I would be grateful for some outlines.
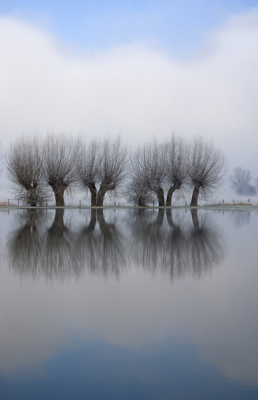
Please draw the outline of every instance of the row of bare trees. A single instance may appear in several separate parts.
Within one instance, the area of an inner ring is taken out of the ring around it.
[[[122,186],[122,192],[128,201],[138,206],[146,206],[157,198],[159,206],[171,206],[172,195],[177,190],[183,190],[191,187],[193,191],[191,205],[196,207],[198,198],[200,192],[206,195],[218,187],[225,172],[226,163],[225,158],[221,150],[215,148],[212,143],[207,141],[200,137],[188,142],[183,138],[172,135],[169,139],[162,143],[155,141],[143,145],[130,152],[120,136],[114,139],[94,140],[86,141],[81,138],[74,139],[68,136],[50,134],[45,139],[27,137],[23,137],[12,144],[8,153],[5,158],[9,176],[13,184],[16,197],[26,204],[32,206],[42,205],[50,195],[52,189],[57,206],[64,206],[64,193],[76,185],[89,191],[91,196],[91,206],[103,206],[105,194]],[[164,194],[167,190],[166,203]]]
[[[189,142],[182,138],[172,135],[171,138],[163,143],[153,142],[138,148],[131,157],[131,180],[129,186],[129,199],[135,204],[139,206],[146,206],[152,199],[152,194],[156,195],[160,207],[165,206],[171,206],[172,196],[175,191],[192,188],[192,193],[191,206],[197,206],[198,197],[200,192],[206,197],[216,189],[222,181],[226,170],[226,160],[222,151],[214,147],[213,143],[207,141],[201,137],[195,138],[193,141]],[[165,203],[164,189],[168,189]]]

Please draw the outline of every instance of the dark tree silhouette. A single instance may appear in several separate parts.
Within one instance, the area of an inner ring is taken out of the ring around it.
[[[43,156],[42,151],[42,144],[36,136],[33,137],[21,138],[11,145],[9,152],[6,156],[5,160],[9,177],[13,184],[13,189],[16,197],[27,205],[34,206],[41,205],[48,197],[48,192],[44,182]]]
[[[190,206],[197,206],[198,197],[200,192],[206,196],[216,189],[222,181],[226,170],[226,161],[225,157],[223,153],[220,149],[215,148],[212,143],[207,141],[201,137],[199,137],[194,139],[191,150],[190,157],[190,161],[188,174],[190,182],[189,183],[192,188],[193,186],[193,192]]]
[[[141,207],[145,207],[154,202],[154,199],[153,192],[149,190],[148,186],[144,186],[144,184],[141,179],[140,179],[135,175],[133,175],[128,184],[125,191],[125,196],[128,200],[129,202],[134,204],[136,206]]]
[[[105,195],[108,191],[112,191],[118,188],[118,187],[123,181],[126,175],[126,171],[128,163],[127,160],[127,147],[123,144],[120,135],[115,139],[111,139],[107,138],[100,142],[100,163],[97,174],[100,184],[99,190],[97,194],[97,206],[103,206],[104,199]]]
[[[172,135],[170,139],[165,144],[165,150],[166,154],[165,163],[166,178],[169,185],[166,202],[166,206],[171,206],[171,202],[173,193],[177,190],[181,189],[186,183],[188,173],[189,163],[189,147],[186,141],[183,139],[174,135]]]
[[[91,140],[90,142],[86,142],[82,141],[80,147],[78,157],[76,164],[76,173],[77,179],[80,185],[84,189],[88,189],[91,194],[91,206],[97,206],[97,189],[98,177],[101,159],[100,154],[100,143],[95,140]]]
[[[76,176],[75,169],[79,148],[79,142],[72,139],[64,135],[56,135],[52,134],[47,136],[44,146],[44,168],[46,181],[51,187],[54,193],[56,202],[56,206],[64,206],[64,193],[66,189],[76,182]]]
[[[162,186],[164,183],[166,175],[165,164],[164,146],[154,142],[142,146],[137,149],[133,155],[131,161],[132,167],[133,181],[137,183],[138,186],[142,187],[144,191],[148,192],[151,191],[155,193],[157,197],[159,206],[165,206],[164,197],[164,190]]]

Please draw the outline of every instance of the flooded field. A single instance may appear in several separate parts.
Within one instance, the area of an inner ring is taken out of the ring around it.
[[[16,210],[0,212],[0,245],[1,257],[0,280],[0,395],[4,400],[37,399],[118,399],[150,400],[185,399],[242,399],[258,399],[258,259],[257,255],[258,211],[227,211],[207,209],[139,210],[128,209],[80,210]]]

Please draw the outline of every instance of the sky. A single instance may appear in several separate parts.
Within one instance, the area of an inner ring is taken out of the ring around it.
[[[133,145],[155,137],[162,139],[173,133],[187,137],[202,135],[224,151],[229,163],[229,173],[238,165],[251,170],[253,178],[257,178],[258,74],[258,0],[175,0],[82,1],[0,0],[0,137],[2,152],[6,152],[10,141],[25,134],[43,135],[50,131],[101,137],[120,133],[128,143]]]

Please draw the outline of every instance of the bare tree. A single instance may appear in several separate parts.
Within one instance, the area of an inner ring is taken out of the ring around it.
[[[153,191],[157,196],[159,206],[165,206],[164,197],[164,191],[162,187],[163,183],[164,183],[166,174],[164,158],[164,147],[156,142],[153,142],[138,148],[135,152],[132,158],[132,169],[134,178],[138,185],[148,191]]]
[[[57,135],[51,134],[46,137],[44,148],[44,162],[45,178],[47,182],[51,187],[54,193],[56,202],[56,206],[64,206],[64,193],[66,189],[76,182],[76,177],[75,168],[78,155],[79,146],[79,142],[72,139],[64,135]]]
[[[99,190],[97,196],[97,206],[103,206],[103,203],[106,192],[114,190],[121,184],[125,177],[126,173],[126,169],[128,164],[127,159],[127,151],[126,147],[122,142],[122,141],[119,135],[116,139],[112,139],[106,138],[100,143],[100,164],[98,170],[98,178],[100,182]]]
[[[181,189],[186,183],[188,173],[189,163],[189,147],[186,141],[182,138],[178,137],[173,134],[169,140],[165,144],[165,149],[166,153],[165,164],[166,178],[169,185],[166,202],[166,206],[171,206],[171,202],[173,193],[177,190]]]
[[[206,196],[218,187],[222,180],[224,176],[226,169],[226,161],[225,157],[223,153],[220,149],[215,148],[212,142],[207,141],[201,137],[199,137],[194,139],[191,151],[190,158],[189,170],[188,174],[190,182],[190,184],[193,188],[193,192],[190,206],[197,206],[198,198],[200,191]]]
[[[18,199],[23,201],[23,203],[33,206],[41,205],[48,196],[48,194],[43,180],[44,176],[43,163],[42,144],[36,136],[32,137],[24,137],[11,145],[10,150],[5,159],[9,177],[13,183],[14,187],[14,191]]]
[[[250,184],[252,178],[251,175],[250,171],[246,169],[246,170],[238,166],[234,169],[232,174],[229,179],[231,188],[238,194],[241,195],[256,195],[256,187]]]
[[[90,190],[91,196],[91,206],[96,206],[97,202],[97,189],[96,185],[98,181],[98,175],[100,164],[100,143],[95,140],[90,140],[92,141],[86,143],[82,141],[80,148],[76,165],[76,173],[77,179],[79,183],[82,187]]]
[[[130,180],[127,186],[126,185],[125,196],[129,202],[134,204],[135,206],[142,207],[146,207],[151,203],[154,201],[153,192],[145,185],[144,184],[137,176],[133,175]]]

